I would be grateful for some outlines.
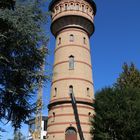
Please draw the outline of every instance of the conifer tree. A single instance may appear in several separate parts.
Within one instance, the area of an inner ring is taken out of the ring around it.
[[[140,72],[135,66],[132,62],[129,67],[128,63],[127,65],[125,62],[122,68],[123,68],[123,70],[118,79],[117,80],[116,84],[115,82],[115,87],[120,89],[127,88],[131,88],[129,87],[136,88],[140,88]]]
[[[92,121],[93,126],[92,127],[91,132],[93,136],[93,140],[136,140],[140,139],[140,132],[139,134],[140,126],[140,97],[140,90],[139,85],[140,79],[139,75],[140,71],[132,64],[130,66],[124,63],[123,67],[123,71],[120,75],[116,82],[114,87],[108,88],[104,88],[96,93],[96,97],[95,95],[96,100],[94,105],[96,113],[95,119],[94,117]]]
[[[42,2],[37,0],[31,0],[27,1],[21,0],[1,0],[0,3],[0,121],[11,122],[13,127],[16,129],[21,127],[21,123],[26,121],[27,117],[28,119],[35,110],[35,105],[32,101],[32,99],[35,95],[38,85],[38,81],[43,80],[47,80],[48,76],[44,75],[44,73],[40,71],[45,57],[48,52],[47,48],[48,37],[43,26],[47,23],[48,15],[42,8]]]

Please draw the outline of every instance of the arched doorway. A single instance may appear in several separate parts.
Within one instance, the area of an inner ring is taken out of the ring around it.
[[[71,127],[67,128],[67,129],[65,133],[65,140],[77,140],[77,133],[75,128],[74,127]]]

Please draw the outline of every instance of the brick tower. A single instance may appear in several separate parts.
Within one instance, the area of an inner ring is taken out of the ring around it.
[[[49,9],[52,13],[52,19],[51,30],[56,39],[55,57],[53,71],[53,75],[51,89],[51,97],[50,102],[48,106],[49,110],[48,116],[48,120],[47,139],[50,140],[91,140],[90,130],[91,126],[90,121],[90,117],[94,115],[94,109],[92,106],[94,99],[93,81],[92,76],[92,71],[90,51],[90,46],[89,37],[93,34],[94,30],[94,17],[96,13],[96,7],[95,3],[91,0],[53,0],[50,4]]]

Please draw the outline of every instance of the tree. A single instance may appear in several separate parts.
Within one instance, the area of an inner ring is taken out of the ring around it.
[[[109,88],[104,88],[96,93],[96,100],[95,104],[96,116],[92,121],[93,126],[91,130],[92,135],[94,135],[94,140],[106,140],[104,139],[113,140],[136,140],[140,139],[140,133],[139,135],[140,125],[139,127],[140,121],[140,90],[138,84],[134,84],[133,82],[135,82],[138,77],[134,76],[134,72],[132,72],[129,76],[123,76],[125,75],[124,71],[123,71],[118,79],[122,79],[120,78],[126,79],[130,77],[132,78],[129,82],[126,80],[125,84],[120,83],[120,86],[118,81],[117,86]],[[132,66],[131,64],[130,68],[128,65],[128,70],[126,71],[129,71]],[[136,73],[139,72],[138,69]]]
[[[45,73],[40,70],[44,61],[45,57],[48,52],[46,46],[48,41],[48,37],[44,31],[43,25],[47,23],[47,19],[48,15],[44,12],[40,1],[36,0],[22,1],[16,1],[15,9],[9,8],[9,0],[2,0],[4,6],[0,7],[0,121],[6,121],[11,122],[13,127],[16,129],[21,127],[21,123],[26,121],[31,115],[35,110],[35,103],[32,102],[32,98],[35,96],[36,90],[38,86],[38,81],[43,80],[47,80],[48,77],[43,74]]]
[[[17,0],[1,0],[0,3],[0,8],[3,9],[7,8],[10,9],[14,10],[15,2]]]
[[[26,140],[25,136],[23,136],[23,134],[19,131],[21,130],[18,130],[14,132],[14,136],[13,140]]]
[[[1,133],[6,132],[6,130],[4,130],[4,129],[0,127],[0,133],[1,131],[0,136],[0,140],[2,137]]]
[[[128,63],[127,65],[125,62],[123,66],[122,69],[123,67],[123,72],[122,72],[117,80],[116,84],[115,82],[115,87],[120,89],[129,87],[136,88],[140,88],[140,72],[135,66],[132,62],[129,67]]]
[[[94,106],[96,110],[96,114],[95,118],[93,118],[92,122],[93,126],[91,130],[92,135],[94,135],[94,139],[96,140],[100,140],[109,139],[111,140],[111,136],[110,133],[114,133],[112,131],[114,130],[111,130],[114,125],[114,118],[113,120],[115,113],[114,115],[114,111],[112,111],[114,108],[114,102],[113,104],[114,100],[113,99],[115,95],[113,89],[111,88],[105,88],[103,89],[102,90],[97,92],[96,95],[96,101]]]

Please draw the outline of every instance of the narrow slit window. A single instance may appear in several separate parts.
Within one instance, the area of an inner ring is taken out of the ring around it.
[[[54,97],[58,96],[57,95],[57,88],[55,88],[54,91]]]
[[[72,33],[70,36],[70,42],[74,42],[74,35]]]
[[[84,36],[83,41],[83,43],[86,44],[86,38]]]
[[[87,96],[90,96],[90,91],[88,87],[87,90]]]
[[[71,84],[69,87],[69,94],[72,94],[73,92],[73,86]]]
[[[61,37],[59,37],[58,41],[58,45],[62,44],[61,43]]]
[[[91,112],[88,113],[89,119],[90,122],[92,118],[91,116]]]
[[[56,121],[55,120],[55,113],[53,111],[53,115],[52,122]]]
[[[69,69],[72,70],[74,69],[74,56],[70,55],[72,56],[69,56]]]

